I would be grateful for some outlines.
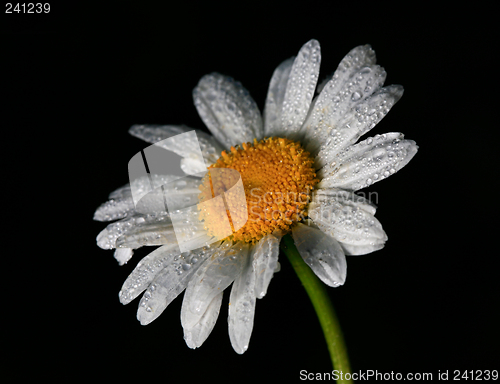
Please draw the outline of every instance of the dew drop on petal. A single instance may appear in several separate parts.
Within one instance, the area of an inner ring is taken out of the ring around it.
[[[360,100],[362,96],[362,93],[357,91],[355,91],[351,96],[351,100],[354,101]]]

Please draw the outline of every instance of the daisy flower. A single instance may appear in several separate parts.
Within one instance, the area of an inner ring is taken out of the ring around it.
[[[235,227],[240,215],[230,212],[232,235],[186,252],[180,252],[169,212],[141,212],[134,203],[130,184],[111,193],[109,201],[97,208],[94,220],[113,222],[97,236],[97,245],[104,249],[116,249],[115,256],[121,265],[129,260],[134,250],[145,245],[161,246],[141,260],[125,282],[119,294],[120,302],[127,304],[144,292],[139,304],[137,316],[142,325],[150,324],[184,290],[181,319],[186,344],[192,348],[200,347],[212,330],[219,314],[224,290],[232,284],[229,301],[229,337],[234,350],[241,354],[247,350],[253,326],[256,300],[264,297],[274,273],[279,270],[278,256],[282,237],[290,234],[299,253],[312,272],[326,285],[334,287],[344,284],[346,277],[346,255],[362,255],[381,249],[388,238],[374,215],[376,208],[370,201],[354,192],[392,175],[408,163],[418,150],[416,144],[399,133],[387,133],[357,141],[382,119],[404,93],[400,85],[383,86],[387,72],[376,63],[375,53],[369,45],[357,46],[344,57],[334,74],[317,87],[320,61],[320,45],[315,39],[302,46],[297,56],[282,62],[273,72],[262,116],[246,88],[231,78],[217,73],[204,76],[193,91],[194,103],[202,119],[213,136],[196,130],[203,158],[194,151],[193,141],[172,141],[163,148],[182,156],[181,167],[189,176],[206,163],[210,169],[235,169],[241,176],[247,203],[242,214],[244,225]],[[152,174],[150,179],[155,186],[167,185],[168,195],[185,207],[193,206],[193,202],[210,200],[219,184],[208,176],[202,179],[191,176],[178,180],[175,176]],[[151,144],[193,130],[184,126],[159,126],[135,125],[130,130],[131,134]],[[217,232],[219,220],[214,211],[193,209],[199,223],[206,231]]]

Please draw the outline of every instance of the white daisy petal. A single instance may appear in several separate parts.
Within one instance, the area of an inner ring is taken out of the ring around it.
[[[118,262],[120,266],[121,266],[127,263],[131,258],[133,254],[133,249],[129,248],[120,248],[115,250],[114,257]]]
[[[169,212],[176,210],[193,206],[199,203],[199,194],[200,192],[199,187],[201,183],[200,179],[196,177],[184,177],[176,181],[163,186],[163,192],[167,197],[167,203]]]
[[[170,174],[177,175],[177,179],[183,175],[179,173],[179,159],[177,155],[181,156],[182,159],[187,158],[196,160],[202,164],[194,173],[206,172],[207,166],[205,163],[198,136],[209,136],[200,132],[197,134],[195,130],[191,130],[180,134],[174,135],[147,147],[132,157],[128,164],[130,180],[147,176],[149,173],[154,174]],[[145,126],[134,126],[131,129],[132,134],[137,127],[143,128]],[[135,198],[134,189],[132,189],[134,200]],[[215,139],[211,138],[212,142]],[[133,181],[131,181],[133,187]]]
[[[369,212],[363,209],[364,203],[358,204],[352,200],[338,200],[334,197],[328,196],[324,196],[324,198],[310,203],[308,209],[308,215],[313,221],[322,231],[343,243],[355,245],[377,245],[385,242],[387,237],[379,221]]]
[[[130,134],[143,140],[150,143],[155,144],[162,148],[169,150],[185,158],[198,154],[198,144],[207,165],[211,165],[219,158],[220,154],[223,149],[214,137],[202,131],[191,128],[183,125],[179,126],[173,125],[133,125],[129,131]],[[176,140],[175,136],[195,130],[198,143],[188,140],[190,136],[181,135],[182,140]],[[172,140],[164,141],[164,140],[172,137]]]
[[[376,63],[376,57],[375,52],[369,44],[355,47],[345,56],[339,64],[330,81],[334,81],[330,85],[334,94],[335,90],[337,93],[344,84],[349,81],[350,78],[363,67],[373,65]]]
[[[145,174],[131,180],[130,188],[130,192],[136,207],[135,209],[137,213],[142,213],[146,214],[151,213],[155,213],[159,211],[165,211],[163,196],[163,193],[161,187],[175,182],[181,178],[176,175],[162,175],[145,173]],[[173,187],[176,184],[172,184]]]
[[[168,265],[171,264],[176,256],[180,255],[179,247],[175,244],[170,245],[165,245],[155,250],[145,257],[139,262],[134,270],[128,277],[124,283],[119,293],[120,302],[123,304],[127,304],[137,297],[140,293],[146,289],[157,274]]]
[[[363,45],[354,48],[347,54],[339,64],[335,72],[320,83],[317,88],[317,93],[321,95],[328,84],[328,88],[322,97],[325,97],[328,93],[332,97],[336,96],[336,94],[340,92],[341,87],[349,81],[353,75],[363,67],[368,66],[373,66],[376,62],[376,55],[370,45]]]
[[[118,198],[109,200],[101,205],[94,214],[94,220],[99,221],[112,221],[124,218],[135,211],[135,207],[132,198]]]
[[[200,347],[208,337],[213,329],[217,320],[220,310],[223,294],[221,291],[218,295],[216,295],[199,321],[196,325],[189,329],[184,328],[184,338],[188,347],[194,349]]]
[[[338,136],[340,128],[345,128],[350,129],[350,118],[353,113],[349,113],[359,104],[363,102],[383,85],[387,73],[379,66],[376,65],[363,67],[347,82],[338,90],[336,81],[332,80],[325,86],[320,95],[316,98],[302,129],[305,135],[305,141],[308,142],[306,149],[315,156],[321,144],[324,144],[327,139]]]
[[[152,246],[168,244],[177,244],[177,240],[174,229],[172,225],[165,225],[165,223],[153,223],[155,224],[138,225],[132,228],[116,239],[115,245],[117,249],[126,248],[136,249],[145,246]]]
[[[281,117],[284,98],[290,73],[295,57],[289,59],[282,62],[275,70],[271,79],[266,100],[263,114],[264,120],[264,136],[273,136],[273,132],[280,132]]]
[[[116,242],[118,238],[125,235],[130,231],[139,226],[145,228],[147,225],[162,224],[169,226],[171,223],[168,213],[164,212],[159,212],[158,214],[144,215],[137,214],[119,221],[110,224],[102,231],[101,231],[97,237],[97,245],[103,249],[113,249],[117,247]]]
[[[194,102],[200,116],[208,128],[217,140],[227,149],[234,145],[240,144],[244,142],[251,142],[255,138],[259,139],[263,137],[262,121],[260,113],[256,104],[247,91],[239,82],[235,82],[232,78],[215,73],[203,77],[193,91]]]
[[[202,169],[207,165],[208,166],[214,163],[205,163],[204,161],[197,158],[190,157],[186,157],[181,159],[180,163],[180,167],[183,172],[189,175],[192,175],[199,174]]]
[[[132,213],[135,209],[130,188],[130,184],[126,184],[110,193],[108,197],[110,199],[101,205],[96,211],[94,215],[94,220],[101,221],[112,221],[126,217]]]
[[[325,203],[333,209],[342,210],[344,206],[349,206],[355,209],[358,208],[365,211],[370,215],[374,215],[376,211],[376,206],[367,199],[352,192],[333,188],[331,189],[319,189],[315,192],[310,208],[311,216],[317,218],[323,213],[319,207],[321,203]],[[347,244],[337,239],[343,250],[345,255],[362,255],[370,253],[383,248],[388,236],[381,234],[380,238],[373,237],[371,242],[360,245]],[[311,219],[308,225],[322,230],[327,233],[331,230],[328,225],[324,223],[320,224],[321,228],[314,222]],[[336,233],[344,239],[349,239],[346,235],[338,231]],[[326,217],[332,217],[329,212]]]
[[[381,240],[380,242],[372,244],[364,245],[356,245],[348,244],[340,242],[339,243],[342,247],[344,251],[345,255],[363,255],[368,254],[381,249],[384,247],[385,243]]]
[[[346,277],[346,261],[344,253],[341,247],[337,241],[320,230],[300,223],[292,228],[292,236],[296,247],[304,260],[318,277],[326,284],[332,287],[336,287],[344,284]]]
[[[258,298],[263,298],[267,292],[269,284],[276,270],[279,270],[278,264],[279,246],[280,239],[271,234],[267,234],[254,246],[251,252],[251,258],[256,277],[255,282],[255,296]]]
[[[341,203],[345,205],[349,205],[358,207],[364,210],[373,215],[376,213],[376,205],[366,198],[358,195],[351,191],[335,188],[327,188],[325,189],[319,189],[315,190],[313,195],[312,202],[317,203],[321,203],[322,201],[331,200]]]
[[[153,182],[155,189],[142,196],[137,205],[136,210],[139,211],[148,211],[148,207],[155,205],[160,206],[154,210],[150,208],[150,211],[155,213],[161,210],[165,212],[165,203],[169,212],[193,206],[199,203],[199,188],[201,181],[199,177],[191,176],[185,176],[172,181],[168,181],[163,185],[158,182]],[[156,175],[150,175],[154,177]]]
[[[191,329],[202,317],[213,298],[219,293],[229,286],[240,273],[247,259],[248,253],[248,244],[237,243],[233,246],[230,242],[225,242],[219,249],[210,259],[206,260],[196,272],[189,283],[184,296],[185,306],[185,311],[181,312],[181,321],[184,328]]]
[[[131,217],[108,225],[108,226],[99,233],[96,239],[98,246],[103,249],[112,249],[116,248],[116,239],[122,235],[126,231],[128,227],[132,226],[136,219],[136,217]]]
[[[170,215],[178,244],[182,252],[193,250],[222,239],[210,236],[205,228],[205,223],[199,219],[200,212],[197,205],[192,205],[192,206],[174,211]],[[228,233],[231,234],[231,230],[229,224],[229,220],[227,220],[228,229]]]
[[[403,87],[396,85],[392,85],[379,90],[349,111],[335,124],[326,126],[322,123],[318,124],[322,129],[319,140],[320,141],[312,140],[311,143],[315,143],[319,142],[321,146],[316,145],[307,147],[311,151],[319,151],[315,159],[315,166],[318,170],[332,161],[337,154],[348,146],[353,144],[363,135],[373,128],[389,111],[392,107],[401,97],[403,93]]]
[[[199,186],[201,182],[199,177],[183,176],[185,177],[173,176],[161,176],[150,174],[146,178],[152,181],[143,182],[144,177],[139,178],[132,181],[133,194],[136,201],[135,211],[139,214],[150,215],[157,215],[160,213],[166,216],[170,212],[197,204],[199,201]]]
[[[108,198],[111,200],[114,199],[123,199],[130,198],[132,197],[130,188],[130,184],[126,183],[128,184],[126,184],[110,193]]]
[[[246,261],[246,262],[240,275],[235,280],[232,287],[230,297],[228,321],[229,327],[229,337],[234,350],[239,354],[243,353],[247,350],[253,327],[256,301],[255,293],[256,275],[251,256]]]
[[[184,125],[156,125],[134,124],[129,130],[129,134],[140,139],[152,144],[156,143],[174,136],[194,130]]]
[[[176,297],[185,289],[195,272],[202,266],[203,262],[214,254],[219,248],[220,242],[193,251],[175,255],[174,259],[170,259],[162,265],[165,266],[154,278],[141,299],[137,313],[137,318],[143,325],[147,325],[157,318]]]
[[[195,249],[201,247],[209,245],[218,240],[219,239],[207,235],[206,231],[197,231],[193,233],[188,236],[184,238],[178,236],[177,238],[179,242],[180,247],[183,252]]]
[[[281,122],[280,133],[289,136],[295,133],[300,129],[309,110],[314,93],[318,78],[321,57],[319,41],[313,39],[303,45],[294,61],[293,65],[290,72],[284,97],[281,115]],[[274,135],[279,132],[270,132]]]
[[[335,187],[352,190],[354,191],[368,186],[393,174],[406,165],[413,157],[416,153],[418,148],[414,141],[408,140],[403,140],[403,134],[399,133],[388,133],[369,138],[355,145],[349,147],[337,155],[334,161],[321,169],[317,173],[318,177],[323,178],[316,187],[321,188]]]
[[[168,212],[189,207],[194,207],[199,201],[199,189],[200,179],[195,177],[185,177],[170,182],[172,176],[151,175],[153,184],[158,187],[149,193],[145,193],[146,183],[141,183],[143,178],[137,179],[137,193],[141,197],[135,210],[144,213],[129,214],[134,212],[134,208],[128,208],[127,218],[109,225],[97,236],[97,244],[104,249],[110,249],[118,247],[138,248],[144,245],[158,245],[167,243],[174,239],[173,235],[172,222],[164,204],[164,194],[168,195]],[[96,213],[99,219],[119,218],[118,212],[125,212],[117,208],[113,211],[100,209],[104,207],[118,207],[111,203],[119,199],[109,201],[101,206]],[[131,189],[128,185],[119,189],[115,196],[120,196],[121,206],[134,207],[131,195]],[[184,226],[179,225],[179,230]]]

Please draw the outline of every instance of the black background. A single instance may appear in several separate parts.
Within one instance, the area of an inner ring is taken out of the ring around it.
[[[353,371],[432,373],[457,370],[498,369],[499,354],[498,275],[498,229],[496,152],[498,113],[497,33],[493,30],[492,9],[463,7],[438,8],[404,4],[340,7],[333,2],[308,2],[274,6],[246,3],[231,7],[185,4],[144,5],[123,3],[114,7],[82,4],[53,5],[49,15],[3,14],[2,55],[3,130],[6,242],[14,248],[5,253],[4,275],[8,278],[4,293],[5,340],[15,333],[14,341],[5,347],[10,357],[23,365],[11,371],[12,378],[27,373],[71,382],[84,376],[129,381],[163,380],[169,382],[204,380],[254,382],[268,378],[291,382],[299,381],[299,371],[331,372],[329,357],[315,313],[287,260],[281,257],[282,270],[273,279],[266,298],[258,301],[250,349],[241,357],[232,350],[227,333],[227,296],[212,334],[201,348],[193,351],[184,344],[179,316],[182,296],[176,299],[159,318],[145,328],[134,318],[138,300],[124,307],[118,302],[118,290],[139,259],[150,251],[140,249],[126,266],[119,267],[110,252],[96,247],[95,238],[106,224],[92,221],[93,213],[111,191],[128,182],[127,165],[131,157],[147,145],[126,132],[133,123],[182,124],[205,130],[192,102],[191,91],[204,74],[217,71],[241,81],[262,109],[273,69],[282,61],[293,55],[312,37],[323,47],[320,80],[332,73],[344,55],[356,45],[370,43],[388,74],[386,84],[403,84],[405,95],[370,135],[398,130],[420,145],[416,157],[401,172],[363,192],[377,192],[378,217],[390,239],[383,250],[369,255],[348,258],[348,277],[345,286],[329,290],[345,335]]]

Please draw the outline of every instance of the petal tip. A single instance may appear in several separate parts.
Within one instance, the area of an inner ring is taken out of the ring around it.
[[[320,47],[320,44],[318,40],[313,38],[314,39],[311,39],[306,43],[303,45],[306,46]]]

